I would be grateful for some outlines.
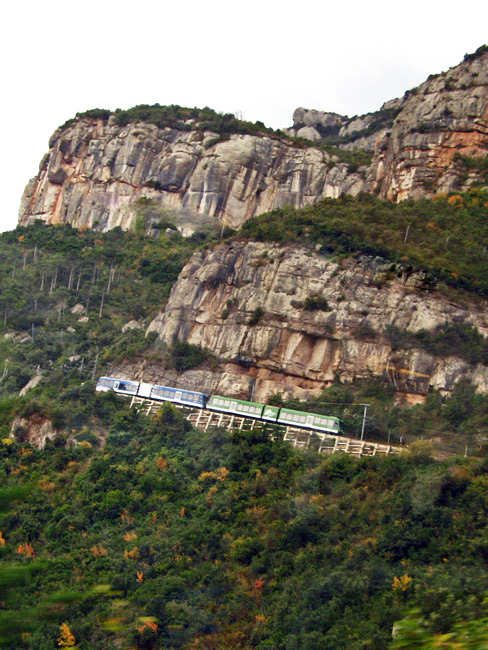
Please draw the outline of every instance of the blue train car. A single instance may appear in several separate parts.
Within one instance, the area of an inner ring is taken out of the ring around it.
[[[115,391],[117,393],[129,395],[138,395],[139,383],[127,380],[105,377],[100,377],[96,386],[96,391],[103,392],[111,390]]]
[[[207,397],[206,395],[201,393],[157,385],[153,385],[149,396],[151,399],[171,402],[185,405],[190,407],[205,408]]]
[[[205,408],[208,396],[202,393],[174,388],[142,382],[137,382],[107,377],[100,377],[96,386],[96,390],[100,392],[113,391],[120,394],[131,395],[161,401],[166,401],[170,402],[198,408]]]

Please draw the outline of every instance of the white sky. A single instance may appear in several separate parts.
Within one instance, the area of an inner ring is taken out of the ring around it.
[[[28,180],[35,175],[53,130],[77,113],[92,108],[126,108],[143,103],[178,104],[184,106],[208,106],[222,112],[240,112],[245,120],[259,120],[275,128],[291,126],[293,110],[298,106],[353,115],[379,109],[382,104],[424,81],[429,74],[443,71],[459,63],[466,52],[472,52],[488,41],[488,2],[477,0],[466,5],[452,0],[412,0],[403,3],[383,0],[339,2],[305,0],[301,3],[272,0],[233,2],[229,0],[159,0],[83,0],[19,0],[3,4],[0,53],[3,64],[3,99],[1,103],[2,151],[0,158],[1,207],[0,231],[15,228],[21,195]]]

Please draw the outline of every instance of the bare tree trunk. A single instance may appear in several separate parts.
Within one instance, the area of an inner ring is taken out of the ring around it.
[[[99,319],[101,319],[103,311],[103,308],[105,296],[105,289],[102,293],[100,308],[99,313]]]

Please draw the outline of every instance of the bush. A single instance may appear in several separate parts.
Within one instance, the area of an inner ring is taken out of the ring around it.
[[[315,294],[313,295],[307,296],[303,304],[303,308],[306,310],[313,311],[321,310],[319,311],[330,311],[330,307],[326,298],[320,295]]]
[[[198,345],[192,344],[182,341],[175,341],[169,351],[169,357],[167,361],[168,366],[177,370],[182,371],[199,366],[213,356],[209,350]]]
[[[248,325],[253,326],[259,323],[259,322],[264,315],[265,312],[262,308],[258,306],[252,313],[248,321]]]

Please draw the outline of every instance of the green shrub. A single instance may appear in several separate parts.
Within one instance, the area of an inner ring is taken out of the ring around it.
[[[184,341],[180,341],[176,340],[170,348],[167,363],[168,367],[181,371],[187,370],[199,366],[213,356],[209,350],[198,345],[188,343]]]
[[[253,326],[259,323],[259,322],[264,315],[265,313],[263,309],[259,306],[252,312],[252,313],[248,321],[248,325]]]
[[[330,311],[330,307],[327,300],[324,296],[317,294],[307,296],[303,304],[303,309],[311,311]]]

